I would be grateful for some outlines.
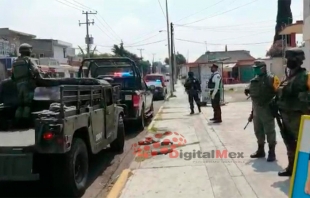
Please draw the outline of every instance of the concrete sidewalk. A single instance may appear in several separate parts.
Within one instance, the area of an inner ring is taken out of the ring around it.
[[[153,139],[162,141],[166,139],[181,147],[176,147],[170,146],[174,151],[166,155],[158,155],[152,156],[150,150],[158,150],[166,146],[158,147],[154,144],[147,147],[139,146],[149,154],[145,156],[137,156],[131,167],[131,173],[121,177],[117,187],[120,191],[122,189],[120,198],[159,198],[157,197],[202,198],[212,197],[221,198],[237,198],[241,197],[252,198],[256,197],[263,198],[275,198],[288,197],[289,178],[282,178],[277,176],[277,172],[287,165],[286,152],[280,134],[277,134],[278,142],[276,150],[278,161],[271,163],[267,163],[265,159],[260,159],[254,160],[249,158],[250,154],[255,151],[257,147],[252,122],[245,131],[244,129],[251,107],[251,102],[230,103],[222,108],[223,114],[223,123],[219,124],[212,124],[207,121],[212,115],[212,108],[205,107],[202,114],[189,115],[189,105],[183,87],[179,84],[176,88],[176,98],[171,98],[164,105],[160,113],[156,116],[155,121],[149,134]],[[232,152],[230,155],[243,152],[244,158],[223,159],[213,158],[201,158],[195,157],[193,153],[198,151],[212,153],[212,150],[216,150]],[[165,153],[168,149],[160,151]]]

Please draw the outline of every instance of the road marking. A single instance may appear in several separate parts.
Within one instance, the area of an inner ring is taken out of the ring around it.
[[[121,195],[121,191],[122,191],[127,182],[127,181],[132,174],[133,176],[133,174],[130,169],[127,169],[123,170],[119,177],[106,198],[117,198]]]

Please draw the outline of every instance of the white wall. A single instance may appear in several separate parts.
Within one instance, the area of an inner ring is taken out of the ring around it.
[[[68,64],[68,58],[66,58],[64,57],[64,53],[63,49],[66,47],[58,46],[53,46],[53,48],[54,58],[59,61],[60,64]]]
[[[303,31],[303,40],[305,41],[305,45],[304,50],[306,59],[304,62],[303,67],[310,71],[310,2],[309,0],[305,0],[303,1],[304,5],[304,9],[303,11],[304,15],[303,18],[304,22]]]
[[[270,68],[270,72],[275,75],[279,77],[281,80],[285,75],[285,66],[283,64],[283,58],[279,58],[281,57],[277,58],[272,58],[272,63],[270,64],[272,64]]]

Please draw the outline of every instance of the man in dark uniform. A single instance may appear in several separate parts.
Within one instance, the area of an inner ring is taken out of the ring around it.
[[[211,76],[208,82],[208,89],[210,89],[211,103],[213,108],[214,114],[213,118],[209,119],[215,123],[220,123],[222,122],[221,111],[220,101],[221,97],[222,82],[222,78],[218,71],[218,65],[213,64],[211,68],[212,75]]]
[[[276,100],[280,115],[282,119],[281,135],[285,144],[287,149],[288,161],[288,167],[278,173],[279,176],[291,176],[293,171],[296,150],[300,123],[302,115],[309,115],[309,102],[310,78],[310,73],[306,69],[301,67],[305,58],[304,51],[300,48],[292,48],[285,51],[285,57],[287,60],[287,67],[289,71],[285,80],[281,82],[277,92]]]
[[[31,111],[31,104],[33,99],[35,86],[35,79],[39,77],[39,71],[36,64],[30,59],[30,57],[32,50],[32,46],[26,43],[25,43],[20,46],[19,51],[20,55],[13,64],[12,69],[12,74],[11,78],[16,84],[18,93],[18,97],[19,105],[16,111],[15,116],[17,122],[23,124],[21,125],[25,125],[29,122]]]
[[[201,94],[201,86],[199,80],[194,77],[194,73],[192,72],[188,72],[188,78],[186,81],[184,85],[186,91],[188,95],[188,100],[190,104],[191,113],[189,114],[194,114],[194,99],[200,113],[201,111],[199,95],[200,92]]]

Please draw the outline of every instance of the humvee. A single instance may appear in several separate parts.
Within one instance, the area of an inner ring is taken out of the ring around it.
[[[120,90],[118,86],[113,86],[105,80],[101,80],[90,78],[73,78],[53,79],[37,79],[37,87],[34,94],[32,115],[33,125],[29,128],[19,128],[14,122],[14,113],[18,105],[16,85],[9,79],[2,81],[0,85],[0,182],[13,181],[28,181],[41,180],[60,192],[64,192],[65,196],[81,196],[85,192],[88,175],[89,161],[91,155],[96,154],[110,145],[111,150],[117,152],[123,152],[125,137],[123,120],[124,116],[123,108],[117,105],[118,103]]]

